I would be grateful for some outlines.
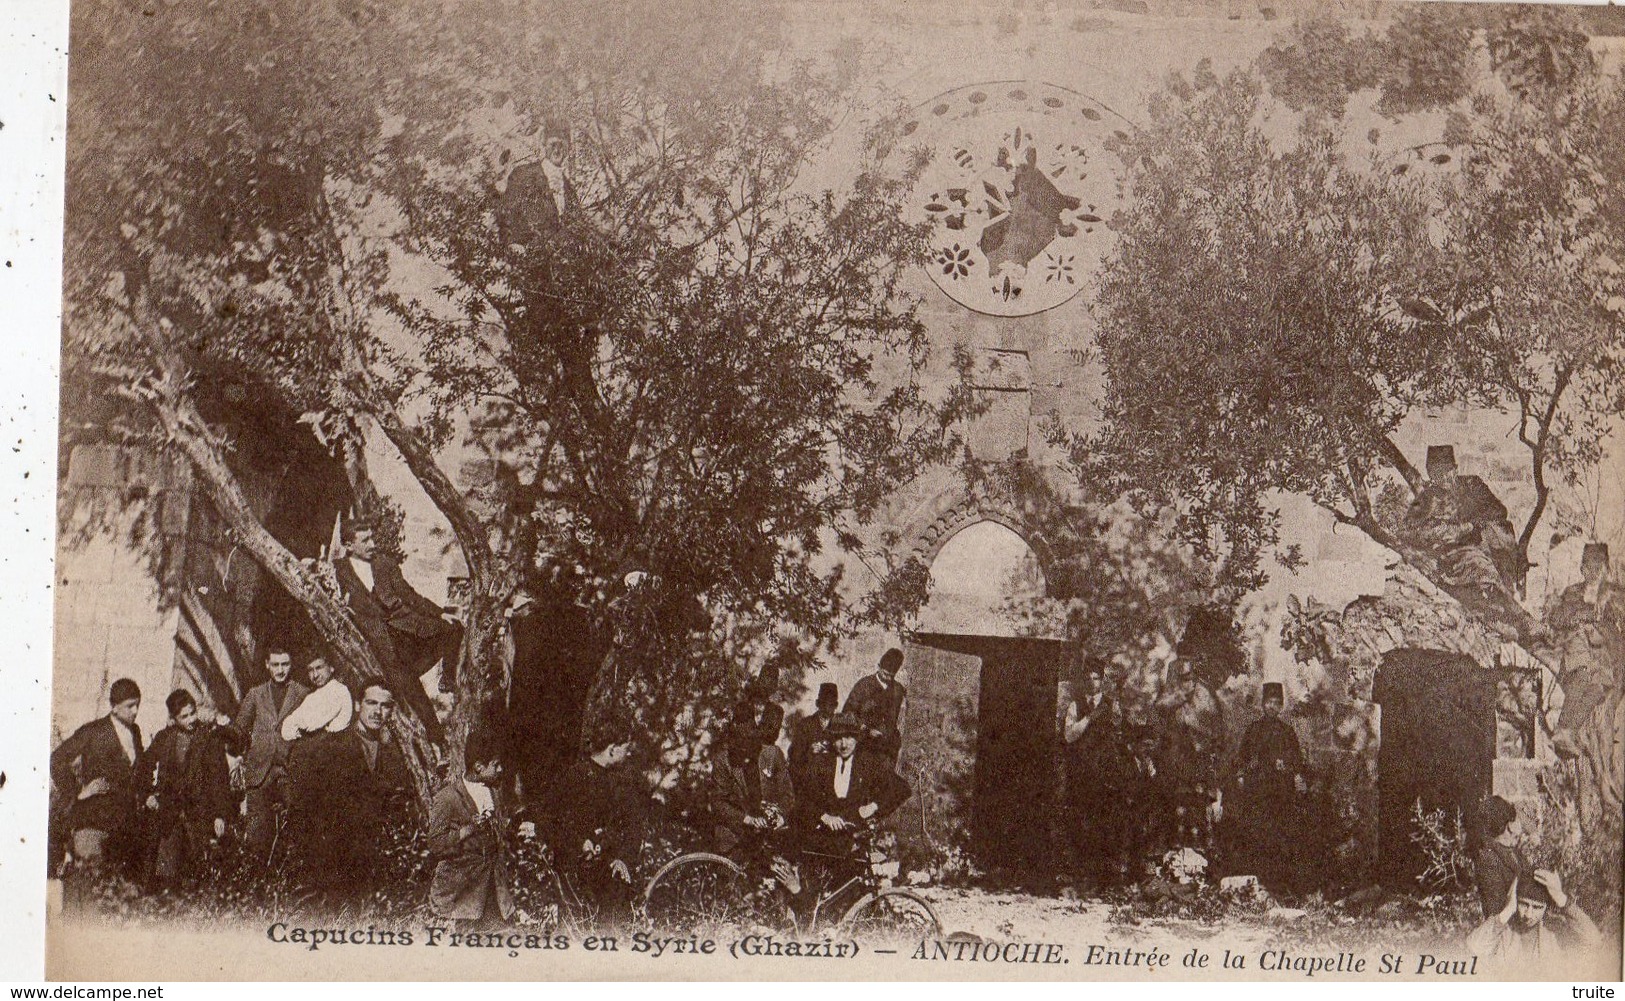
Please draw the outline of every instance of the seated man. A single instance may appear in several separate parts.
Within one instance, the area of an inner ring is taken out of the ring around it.
[[[737,720],[728,731],[722,756],[713,775],[712,811],[717,851],[726,855],[753,854],[788,830],[789,818],[794,815],[796,799],[785,757],[775,742],[783,719],[783,708],[772,704],[764,710],[760,726],[749,726]]]
[[[808,769],[807,788],[799,799],[800,826],[807,850],[832,855],[850,855],[853,850],[857,831],[890,815],[912,792],[906,783],[892,771],[887,757],[858,750],[862,724],[848,713],[837,714],[829,728],[833,748],[831,753],[814,755]]]
[[[606,726],[591,744],[592,754],[576,762],[564,775],[557,788],[559,816],[555,840],[558,864],[580,897],[603,908],[613,920],[628,917],[633,897],[632,875],[641,847],[649,799],[634,770],[627,765],[632,743],[624,734]]]
[[[1480,816],[1484,840],[1474,858],[1474,873],[1484,918],[1495,915],[1505,904],[1511,887],[1519,873],[1529,869],[1520,847],[1523,832],[1516,808],[1508,801],[1498,796],[1492,796],[1485,803]]]
[[[1475,955],[1485,957],[1494,971],[1525,977],[1562,972],[1565,976],[1580,975],[1573,964],[1580,963],[1583,969],[1595,963],[1601,934],[1593,922],[1564,891],[1559,874],[1549,870],[1525,870],[1516,876],[1500,911],[1487,917],[1467,938],[1468,949]]]

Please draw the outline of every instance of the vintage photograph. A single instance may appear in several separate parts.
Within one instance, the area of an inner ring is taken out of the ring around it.
[[[1315,0],[214,0],[78,0],[71,6],[46,974],[71,979],[1429,980],[1620,979],[1625,702],[1625,12],[1611,7]]]

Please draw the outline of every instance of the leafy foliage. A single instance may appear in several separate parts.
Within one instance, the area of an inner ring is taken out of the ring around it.
[[[853,90],[848,52],[821,68],[790,59],[773,6],[639,3],[613,11],[583,7],[544,18],[515,0],[381,6],[353,0],[262,0],[145,15],[137,5],[108,0],[75,8],[75,139],[71,157],[65,400],[75,432],[100,434],[96,400],[126,398],[113,433],[154,448],[180,447],[257,560],[310,611],[317,629],[353,670],[370,670],[364,643],[312,570],[263,529],[241,489],[256,431],[237,418],[251,405],[295,418],[350,467],[362,505],[387,510],[360,470],[361,442],[380,431],[446,519],[469,570],[466,655],[452,740],[502,700],[502,608],[543,557],[611,582],[633,569],[654,573],[635,627],[616,620],[617,587],[596,589],[592,617],[623,642],[595,704],[642,706],[657,732],[743,673],[712,623],[757,620],[762,640],[737,653],[767,657],[834,641],[850,626],[839,574],[821,556],[870,517],[895,484],[955,451],[954,420],[965,394],[930,400],[914,376],[927,359],[923,328],[900,280],[925,254],[925,233],[900,211],[918,162],[897,163],[874,97]],[[855,141],[860,170],[840,191],[806,182],[819,157]],[[454,470],[455,458],[468,439],[491,460]]]
[[[1597,71],[1563,15],[1416,11],[1400,16],[1385,35],[1355,39],[1334,22],[1305,22],[1252,66],[1220,79],[1199,70],[1195,86],[1177,78],[1153,104],[1153,126],[1124,145],[1136,198],[1102,282],[1100,348],[1109,378],[1103,433],[1076,441],[1074,452],[1091,477],[1125,488],[1143,510],[1173,504],[1181,540],[1218,566],[1221,585],[1245,590],[1262,583],[1267,556],[1294,566],[1299,556],[1283,545],[1272,497],[1297,492],[1430,571],[1393,529],[1394,498],[1420,479],[1391,437],[1406,413],[1442,406],[1514,409],[1538,496],[1517,540],[1524,555],[1547,506],[1549,473],[1573,482],[1597,464],[1611,420],[1625,409],[1617,376],[1625,339],[1619,290],[1619,80]],[[1438,144],[1381,154],[1375,129],[1363,154],[1343,118],[1349,97],[1375,91],[1383,113],[1443,112]],[[1526,621],[1509,603],[1486,613]],[[1477,39],[1487,37],[1495,68],[1483,62]]]

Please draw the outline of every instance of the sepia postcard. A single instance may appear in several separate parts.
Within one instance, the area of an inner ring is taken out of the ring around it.
[[[78,0],[71,6],[46,971],[78,980],[1225,980],[1620,980],[1625,648],[1625,12],[1609,7],[1300,0],[404,0]]]

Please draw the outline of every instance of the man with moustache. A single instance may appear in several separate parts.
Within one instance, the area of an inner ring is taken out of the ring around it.
[[[242,698],[234,727],[238,739],[246,748],[241,767],[245,788],[245,844],[256,857],[268,858],[275,835],[277,811],[286,809],[288,804],[288,767],[290,744],[282,735],[282,725],[310,693],[310,688],[292,677],[292,658],[287,650],[273,646],[265,656],[269,679],[251,688]]]
[[[387,681],[376,677],[356,685],[354,722],[346,729],[329,737],[318,749],[309,804],[313,826],[305,834],[305,878],[330,904],[343,905],[371,889],[379,857],[381,836],[399,814],[411,793],[411,778],[404,756],[387,729],[395,711],[395,696]]]

